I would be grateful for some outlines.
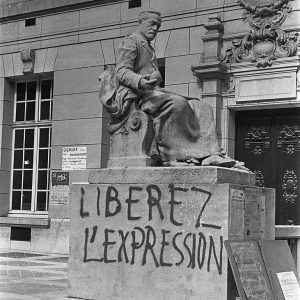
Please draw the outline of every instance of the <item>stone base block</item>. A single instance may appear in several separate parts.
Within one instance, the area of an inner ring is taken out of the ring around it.
[[[69,254],[69,241],[70,223],[70,219],[50,219],[27,218],[5,217],[0,218],[1,223],[0,230],[0,249],[11,249],[46,253]],[[11,227],[16,227],[31,228],[31,237],[30,241],[25,241],[11,240]]]
[[[131,166],[137,166],[135,167],[142,166],[151,166],[152,162],[151,158],[149,157],[143,156],[145,157],[142,156],[138,157],[124,157],[110,158],[108,161],[108,168],[123,168],[130,165]]]
[[[73,185],[71,196],[70,260],[69,265],[70,296],[89,299],[173,299],[204,299],[208,300],[227,299],[232,292],[228,287],[228,268],[227,257],[223,242],[229,239],[274,239],[275,200],[273,190],[244,185],[250,179],[242,172],[219,168],[150,168],[141,168],[134,171],[127,169],[112,170],[107,169],[91,174],[90,178],[97,182],[87,185]],[[224,178],[231,179],[236,184],[224,183]],[[214,178],[209,184],[207,178]]]
[[[253,173],[240,170],[209,166],[195,167],[186,166],[186,167],[177,168],[173,167],[139,167],[121,168],[123,167],[115,168],[110,168],[90,171],[89,176],[89,183],[132,183],[150,183],[154,184],[165,183],[206,183],[210,184],[221,183],[227,183],[248,185],[252,186],[255,185],[255,174]]]
[[[65,254],[69,254],[69,235],[70,219],[51,219],[50,228],[46,229],[34,228],[31,229],[31,251],[51,253]]]
[[[10,227],[0,227],[0,249],[9,249],[10,247],[10,236],[11,230],[10,232]]]

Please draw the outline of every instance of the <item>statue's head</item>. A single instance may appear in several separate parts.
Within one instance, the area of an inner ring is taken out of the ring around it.
[[[156,10],[151,8],[147,8],[147,9],[142,10],[139,15],[139,31],[148,41],[152,41],[155,38],[158,31],[161,25],[161,14],[160,12]]]

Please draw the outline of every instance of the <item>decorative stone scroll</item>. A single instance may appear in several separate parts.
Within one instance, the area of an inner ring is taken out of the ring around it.
[[[296,151],[300,151],[300,128],[296,126],[290,127],[292,126],[286,126],[279,132],[277,140],[277,147],[288,154],[294,154]]]
[[[243,39],[236,39],[232,41],[232,45],[226,50],[222,61],[226,63],[232,63],[246,61],[256,62],[256,67],[262,67],[271,66],[273,60],[282,57],[288,57],[297,55],[297,49],[299,42],[299,33],[295,32],[286,32],[281,29],[280,28],[292,10],[290,5],[288,4],[289,0],[281,0],[277,1],[273,0],[266,1],[246,0],[238,0],[239,4],[245,9],[244,13],[244,17],[252,29],[245,35]]]
[[[245,140],[245,149],[251,152],[255,155],[259,155],[267,151],[270,147],[270,139],[268,133],[265,128],[261,127],[260,128],[254,127],[250,129],[250,130],[247,134]]]
[[[255,185],[259,187],[264,187],[265,185],[264,178],[263,174],[261,170],[255,170],[252,172],[254,172],[256,176],[256,180]]]
[[[294,171],[292,170],[286,170],[285,174],[284,175],[282,185],[283,193],[283,197],[287,204],[288,203],[294,203],[297,198],[298,184],[298,180],[296,175]]]
[[[25,49],[21,51],[20,54],[21,59],[24,65],[23,71],[24,75],[26,73],[33,73],[34,69],[35,54],[35,50],[33,49]]]

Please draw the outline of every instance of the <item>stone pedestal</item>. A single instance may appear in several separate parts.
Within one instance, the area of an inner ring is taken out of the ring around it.
[[[91,299],[202,299],[210,300],[225,299],[230,292],[228,288],[228,266],[227,257],[223,242],[228,239],[274,239],[275,198],[273,190],[254,187],[255,176],[246,172],[214,167],[154,168],[141,168],[103,169],[90,174],[89,185],[76,185],[72,186],[71,206],[70,262],[69,266],[70,296]]]

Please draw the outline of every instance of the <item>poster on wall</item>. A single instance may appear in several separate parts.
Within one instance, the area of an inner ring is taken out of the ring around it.
[[[294,272],[290,271],[288,272],[282,272],[276,273],[277,276],[285,298],[285,300],[299,300],[300,298],[300,287]]]
[[[62,170],[86,170],[87,147],[63,147],[62,162]]]
[[[50,204],[53,205],[68,205],[69,201],[69,172],[52,172],[51,188],[50,199]]]

